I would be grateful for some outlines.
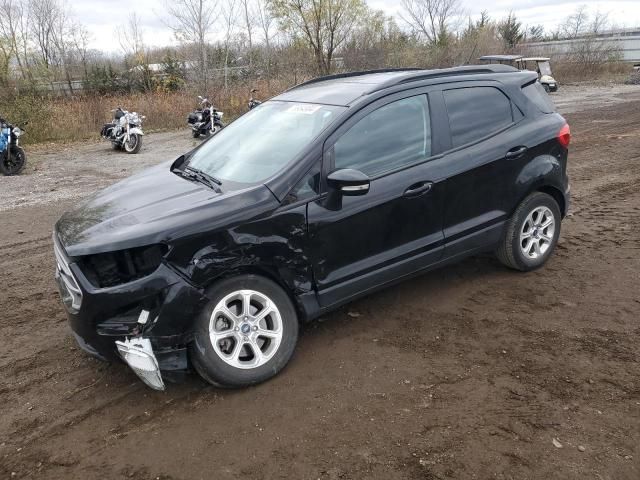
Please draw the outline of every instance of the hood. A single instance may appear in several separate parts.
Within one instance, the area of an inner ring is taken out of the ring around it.
[[[68,255],[72,257],[118,250],[159,243],[168,243],[177,238],[210,230],[234,221],[234,217],[247,213],[249,206],[253,215],[262,210],[256,207],[262,204],[265,210],[277,206],[277,202],[267,187],[260,185],[245,189],[226,192],[223,185],[223,193],[218,193],[204,185],[184,179],[170,171],[171,161],[151,168],[117,183],[99,192],[72,210],[64,214],[56,225],[56,232]]]

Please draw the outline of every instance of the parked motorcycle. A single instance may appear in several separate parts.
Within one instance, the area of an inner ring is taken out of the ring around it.
[[[248,105],[249,110],[251,110],[255,108],[260,105],[261,105],[262,102],[254,98],[254,93],[256,93],[259,91],[256,89],[252,89],[250,99]]]
[[[101,136],[105,139],[111,141],[114,150],[124,149],[127,153],[132,154],[138,153],[142,146],[142,138],[144,134],[142,130],[142,121],[147,117],[138,115],[136,112],[129,112],[119,107],[114,110],[114,118],[112,122],[104,125],[101,132]]]
[[[201,135],[213,135],[225,127],[222,118],[224,116],[224,112],[218,111],[207,98],[199,97],[200,103],[200,107],[188,115],[187,123],[191,126],[193,138],[197,138]]]
[[[6,176],[17,175],[25,168],[27,159],[25,152],[19,145],[19,137],[25,133],[20,127],[8,123],[4,119],[0,118],[0,173]],[[21,126],[27,125],[25,121]]]

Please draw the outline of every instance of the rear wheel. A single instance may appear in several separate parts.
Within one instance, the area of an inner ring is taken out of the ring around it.
[[[294,351],[298,336],[298,321],[295,309],[287,294],[276,284],[270,280],[254,275],[244,275],[220,281],[210,289],[207,295],[210,301],[196,321],[194,339],[190,347],[190,357],[195,368],[204,379],[215,385],[227,387],[243,387],[263,382],[276,375],[289,361]]]
[[[199,130],[193,130],[192,133],[193,138],[197,138],[196,139],[200,137],[200,134]]]
[[[130,154],[135,154],[139,152],[141,148],[142,144],[142,136],[133,133],[129,135],[129,140],[124,142],[123,146],[125,151]]]
[[[561,221],[561,213],[558,205],[554,198],[547,194],[540,192],[535,192],[527,197],[518,207],[513,215],[509,220],[500,245],[496,252],[497,257],[502,263],[511,268],[523,271],[529,271],[540,267],[546,262],[553,252],[557,244],[560,233]]]
[[[26,165],[26,154],[22,148],[14,146],[11,150],[10,156],[7,150],[0,154],[0,173],[7,176],[17,175],[20,174]]]
[[[549,92],[551,91],[549,85],[545,83],[544,85],[543,83],[543,87],[544,89],[547,93],[551,93]]]

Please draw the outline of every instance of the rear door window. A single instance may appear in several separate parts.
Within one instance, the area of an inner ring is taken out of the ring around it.
[[[499,89],[494,87],[467,87],[443,91],[449,120],[453,148],[477,141],[501,130],[513,123],[513,111],[510,99]]]

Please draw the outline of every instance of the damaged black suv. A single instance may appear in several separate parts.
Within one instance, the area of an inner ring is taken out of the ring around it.
[[[527,272],[544,264],[554,250],[569,203],[569,185],[566,170],[569,129],[532,73],[498,65],[437,70],[390,70],[323,77],[295,87],[247,113],[194,150],[171,162],[163,163],[105,189],[63,216],[55,226],[54,238],[58,285],[76,338],[83,349],[105,360],[123,358],[150,387],[163,390],[165,377],[194,367],[208,382],[235,388],[261,382],[277,374],[289,362],[297,342],[299,325],[373,290],[478,252],[495,251],[504,265]]]

